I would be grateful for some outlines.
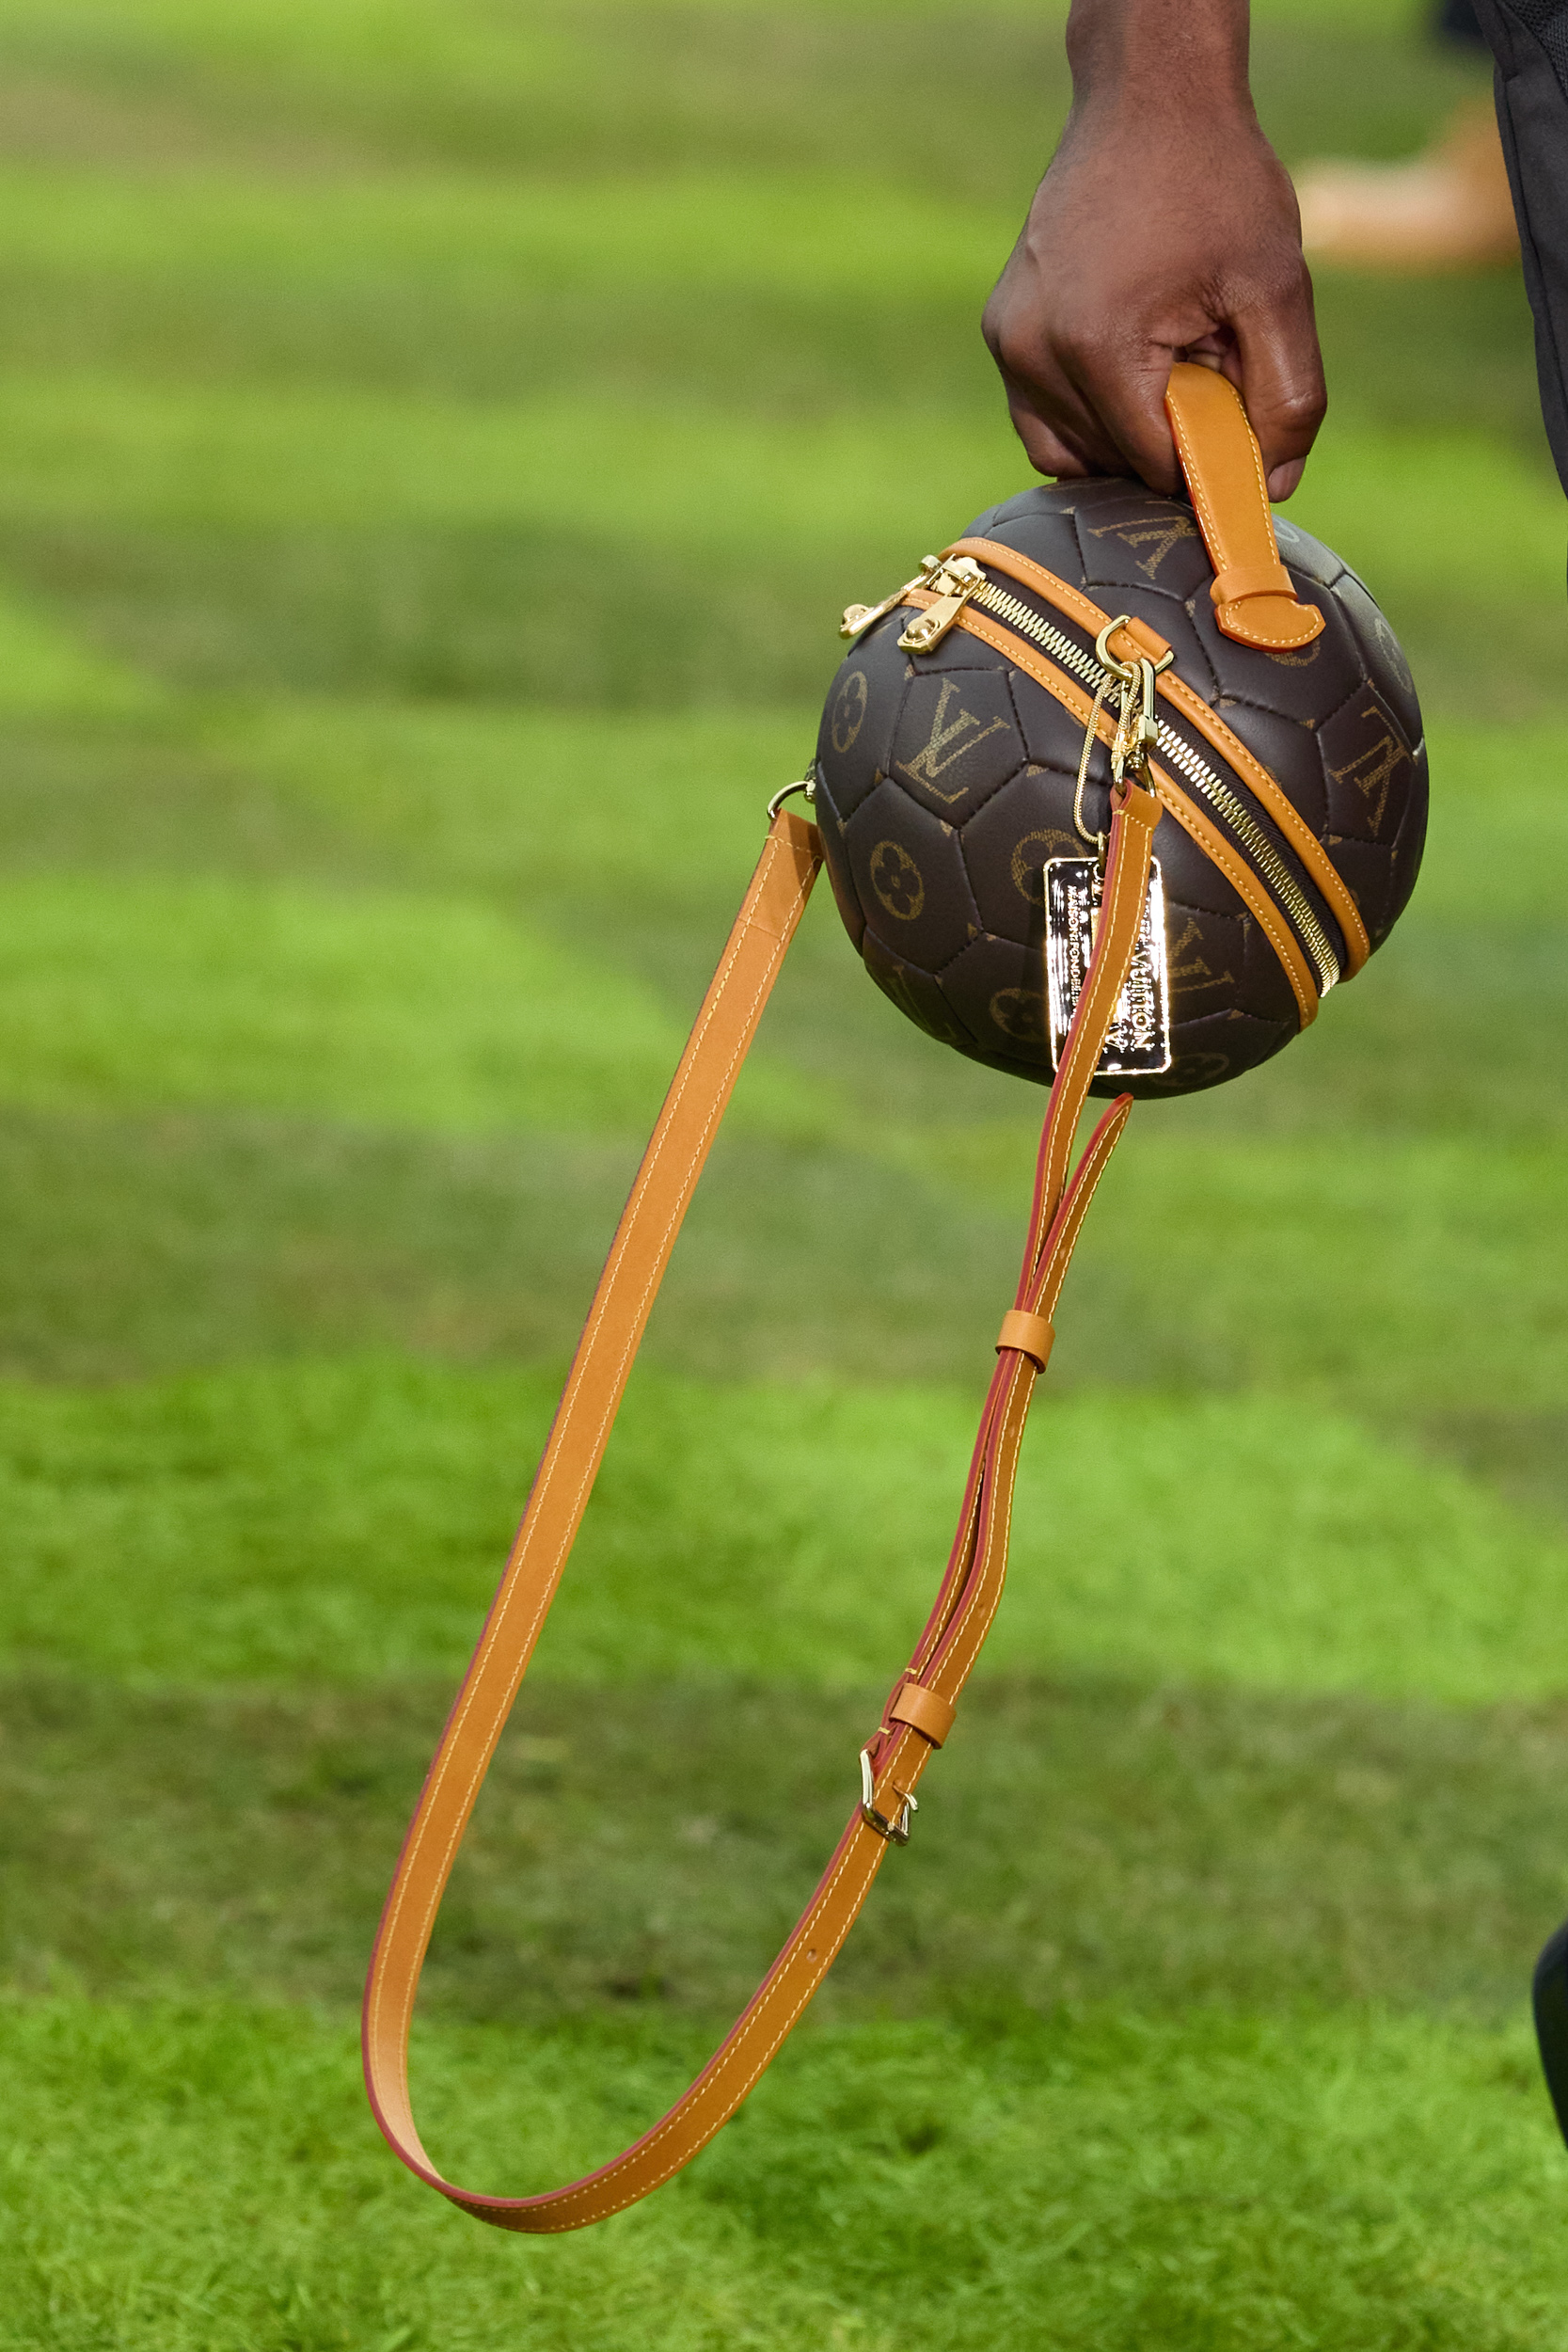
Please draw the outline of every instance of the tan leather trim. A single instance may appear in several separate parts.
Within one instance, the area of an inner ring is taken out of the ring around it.
[[[1215,825],[1199,810],[1180,784],[1156,762],[1149,763],[1160,802],[1231,882],[1274,949],[1291,985],[1304,1029],[1317,1017],[1319,999],[1316,983],[1293,932],[1263,883]],[[958,614],[955,625],[975,634],[1045,688],[1086,728],[1092,710],[1092,700],[1067,675],[1027,642],[968,605]],[[1109,745],[1114,737],[1114,724],[1101,710],[1097,725],[1098,736]],[[919,601],[924,592],[913,591],[910,601]]]
[[[906,1724],[922,1733],[934,1747],[942,1747],[951,1731],[957,1711],[953,1702],[935,1690],[926,1688],[911,1677],[906,1678],[887,1712],[889,1722]]]
[[[1159,677],[1159,691],[1218,753],[1246,785],[1298,859],[1340,931],[1345,952],[1344,975],[1348,979],[1360,971],[1370,954],[1370,941],[1356,903],[1323,847],[1272,774],[1203,698],[1185,681],[1171,671]]]
[[[1232,566],[1216,575],[1210,588],[1211,600],[1216,606],[1265,596],[1285,596],[1294,599],[1294,586],[1281,562],[1260,566]]]
[[[1186,361],[1172,366],[1164,405],[1216,582],[1213,592],[1218,627],[1234,641],[1261,649],[1295,649],[1314,641],[1325,625],[1321,611],[1300,603],[1279,558],[1259,449],[1236,388],[1216,371]]]
[[[618,2209],[678,2168],[730,2110],[706,2075],[656,2134],[588,2181],[536,2200],[479,2199],[442,2181],[420,2145],[409,2103],[405,2045],[425,1950],[453,1856],[571,1549],[648,1312],[733,1085],[821,862],[816,829],[785,810],[776,820],[670,1091],[607,1262],[505,1575],[425,1785],[386,1906],[367,1984],[363,2041],[368,2088],[382,2129],[405,2163],[467,2208],[520,2230],[559,2229]],[[859,1906],[845,1908],[841,1876],[819,1891],[821,1937],[808,1963],[799,1955],[789,1963],[791,1998],[805,1971],[815,1987]],[[875,1870],[881,1858],[880,1841],[866,1833],[877,1851],[862,1856]]]
[[[997,1350],[1014,1349],[1029,1357],[1042,1374],[1047,1368],[1054,1336],[1052,1325],[1043,1319],[1014,1309],[1004,1315],[995,1346]]]
[[[1094,638],[1105,627],[1108,617],[1087,596],[1040,564],[998,542],[979,537],[967,537],[943,551],[943,557],[967,555],[985,565],[1004,570],[1022,584],[1029,586],[1074,620]],[[1152,659],[1160,659],[1170,647],[1151,630],[1148,633],[1155,643],[1148,647]]]
[[[1175,780],[1157,768],[1153,769],[1160,798],[1185,831],[1204,848],[1212,863],[1229,880],[1274,949],[1292,990],[1303,1030],[1316,1020],[1321,1003],[1314,976],[1291,927],[1247,862],[1232,848],[1227,836],[1186,796]]]
[[[1157,692],[1208,740],[1247,786],[1300,861],[1340,930],[1345,951],[1344,977],[1354,977],[1371,953],[1370,936],[1354,900],[1323,847],[1273,775],[1199,693],[1173,669],[1159,675]],[[964,553],[1032,588],[1096,637],[1111,616],[1049,571],[999,543],[968,538],[946,552]],[[1144,653],[1156,661],[1171,650],[1167,643],[1139,616],[1109,640],[1110,650],[1123,660]]]
[[[1129,660],[1145,654],[1157,662],[1172,650],[1167,642],[1140,616],[1133,615],[1108,641],[1110,650],[1121,660]]]

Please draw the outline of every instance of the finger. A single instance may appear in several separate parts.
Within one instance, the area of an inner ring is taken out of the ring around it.
[[[1009,404],[1012,423],[1033,468],[1040,473],[1062,479],[1083,478],[1102,473],[1107,469],[1077,442],[1058,432],[1030,405],[1013,399]]]
[[[1146,342],[1136,352],[1102,346],[1081,357],[1074,371],[1082,399],[1094,410],[1117,460],[1103,469],[1137,475],[1155,490],[1169,496],[1180,492],[1181,478],[1164,402],[1172,358],[1169,348]]]
[[[1225,375],[1242,396],[1250,419],[1251,412],[1245,388],[1242,357],[1229,329],[1226,329],[1224,343],[1217,335],[1205,338],[1205,347],[1191,346],[1178,356],[1211,367]],[[1294,493],[1305,474],[1306,457],[1296,457],[1266,469],[1267,494],[1272,503],[1282,503]]]
[[[1271,501],[1277,503],[1286,501],[1299,485],[1305,472],[1306,459],[1296,459],[1272,469],[1267,476],[1268,493]]]
[[[1002,372],[1013,425],[1035,469],[1062,478],[1076,478],[1121,470],[1115,451],[1075,401],[1056,396],[1047,413],[1040,387],[1004,364]]]
[[[1303,269],[1299,287],[1287,302],[1243,312],[1235,321],[1240,389],[1270,478],[1295,465],[1294,489],[1323,419],[1327,396],[1311,301],[1310,282]],[[1289,496],[1287,489],[1271,495]]]
[[[1013,407],[1011,412],[1014,428],[1033,469],[1043,475],[1064,480],[1084,478],[1101,471],[1058,436],[1037,415]]]

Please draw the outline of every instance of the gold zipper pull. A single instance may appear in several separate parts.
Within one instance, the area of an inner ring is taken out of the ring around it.
[[[1155,660],[1141,656],[1138,664],[1141,687],[1141,713],[1139,730],[1139,741],[1146,751],[1158,744],[1159,727],[1156,712],[1156,680],[1163,672],[1171,666],[1175,660],[1174,649],[1167,648],[1160,660]]]
[[[1152,661],[1146,657],[1139,660],[1141,705],[1137,735],[1139,747],[1145,753],[1158,742],[1158,725],[1155,714],[1155,670]]]
[[[958,557],[942,564],[927,558],[931,567],[924,584],[936,593],[939,600],[914,617],[896,642],[901,649],[916,653],[929,653],[952,628],[964,605],[986,584],[986,574],[971,557]]]
[[[844,611],[839,633],[844,639],[854,640],[892,611],[914,589],[927,585],[932,575],[941,569],[940,560],[932,555],[923,559],[922,571],[876,606],[849,605]]]

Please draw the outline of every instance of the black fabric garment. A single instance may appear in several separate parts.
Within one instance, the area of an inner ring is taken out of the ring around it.
[[[1433,21],[1433,29],[1441,38],[1473,48],[1485,48],[1485,37],[1477,19],[1472,0],[1440,0]]]
[[[1568,0],[1474,0],[1475,12],[1494,56],[1497,114],[1520,232],[1526,283],[1534,318],[1536,352],[1544,418],[1560,477],[1568,492]]]
[[[1568,389],[1563,363],[1568,355],[1568,0],[1475,0],[1477,12],[1495,59],[1497,113],[1520,231],[1526,280],[1535,322],[1536,348],[1544,416],[1560,476],[1568,491]],[[1568,1928],[1566,1922],[1548,1942],[1538,1962],[1534,1985],[1534,2010],[1540,2054],[1560,2127],[1568,2141]]]

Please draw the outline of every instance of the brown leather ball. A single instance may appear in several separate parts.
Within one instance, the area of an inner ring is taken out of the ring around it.
[[[840,914],[877,984],[928,1035],[991,1067],[1048,1084],[1053,1074],[1044,983],[1045,862],[1088,854],[1073,821],[1074,789],[1085,728],[1040,683],[988,643],[956,626],[928,656],[900,650],[897,639],[914,616],[907,604],[877,622],[850,649],[827,697],[815,766],[816,817]],[[1085,595],[1108,616],[1129,612],[1147,623],[1174,649],[1174,670],[1275,780],[1348,889],[1373,951],[1386,937],[1415,886],[1425,834],[1429,780],[1420,713],[1410,672],[1392,631],[1362,581],[1333,552],[1284,519],[1275,520],[1280,553],[1300,599],[1323,612],[1323,632],[1298,652],[1262,651],[1221,633],[1210,595],[1214,576],[1191,507],[1122,480],[1035,486],[980,516],[965,533],[1016,550]],[[1161,1095],[1206,1089],[1263,1063],[1299,1032],[1303,1013],[1280,959],[1238,889],[1168,812],[1154,834],[1165,901],[1172,1061],[1163,1074],[1097,1080],[1096,1092]],[[1291,883],[1285,906],[1307,905],[1344,976],[1349,946],[1327,900],[1241,771],[1162,702],[1160,715],[1268,837]],[[1094,747],[1082,813],[1091,834],[1108,827],[1110,771],[1103,743]],[[1094,631],[1034,600],[1082,656],[1093,658]]]

